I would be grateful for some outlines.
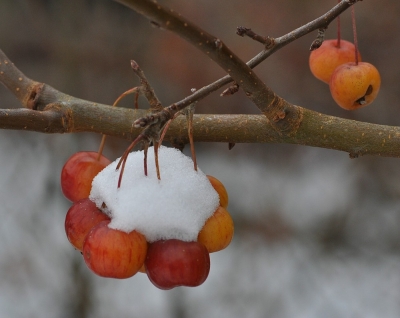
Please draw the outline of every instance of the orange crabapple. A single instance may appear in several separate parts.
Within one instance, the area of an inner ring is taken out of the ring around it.
[[[354,110],[368,105],[376,98],[380,88],[381,82],[381,78],[379,72],[372,64],[364,62],[359,62],[358,64],[354,63],[347,63],[340,66],[333,73],[329,84],[332,97],[339,106],[347,110]]]
[[[147,243],[145,237],[141,234],[134,230],[128,233],[108,227],[110,221],[102,221],[89,232],[83,244],[83,256],[86,264],[93,272],[102,277],[117,278],[121,279],[131,277],[136,274],[143,265],[147,254]]]
[[[219,206],[212,216],[208,219],[203,227],[199,233],[197,240],[206,246],[209,253],[216,252],[225,249],[230,243],[232,239],[234,232],[234,226],[233,221],[230,215],[226,209],[220,206]]]
[[[222,182],[220,181],[216,178],[212,176],[208,175],[207,176],[207,177],[215,190],[218,194],[219,195],[220,205],[221,206],[225,208],[228,206],[228,194],[226,189]]]
[[[340,42],[336,39],[332,39],[328,40],[325,40],[319,48],[314,50],[310,54],[309,59],[309,63],[310,69],[313,75],[318,79],[324,82],[329,84],[330,79],[335,69],[342,64],[355,61],[355,45],[352,43],[345,40],[340,40]],[[358,52],[358,60],[361,61],[361,56]],[[340,46],[337,44],[340,43]]]

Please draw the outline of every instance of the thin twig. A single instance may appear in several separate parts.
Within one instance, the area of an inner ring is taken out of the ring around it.
[[[160,101],[156,95],[154,90],[147,79],[144,73],[139,66],[134,60],[131,60],[131,66],[135,73],[139,78],[141,82],[142,92],[148,101],[150,105],[150,110],[153,112],[159,111],[163,108]]]
[[[245,35],[258,42],[263,44],[265,47],[266,48],[272,48],[274,45],[274,39],[268,36],[267,37],[263,36],[260,35],[256,33],[249,28],[243,27],[244,26],[239,26],[238,28],[237,26],[237,31],[236,33],[240,36],[245,36]]]
[[[159,155],[158,157],[159,149],[159,142],[157,141],[153,141],[154,155],[156,170],[156,172],[158,180],[161,180],[160,170],[159,163]]]
[[[195,149],[193,137],[193,117],[195,109],[195,104],[193,104],[191,105],[185,109],[186,111],[186,116],[188,127],[188,132],[191,154],[194,166],[194,170],[197,171],[197,162]]]
[[[119,178],[117,187],[120,188],[124,171],[125,165],[130,152],[138,143],[146,138],[146,136],[142,134],[140,134],[130,145],[125,151],[123,155],[121,157],[116,167],[116,170],[120,170]]]
[[[135,102],[135,107],[137,102],[137,101],[136,97],[139,95],[140,89],[139,87],[135,87],[121,94],[115,101],[112,106],[115,107],[118,105],[119,101],[123,99],[126,96],[133,93],[136,93]],[[106,138],[107,140],[107,135],[103,134],[102,137],[99,148],[97,157],[97,161],[99,161],[101,157],[105,144]]]

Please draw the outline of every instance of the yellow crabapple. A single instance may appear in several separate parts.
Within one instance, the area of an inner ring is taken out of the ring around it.
[[[205,245],[209,253],[216,252],[225,249],[230,243],[232,239],[234,232],[234,226],[233,221],[230,215],[226,209],[220,206],[219,206],[212,216],[208,219],[203,227],[199,232],[197,241]]]

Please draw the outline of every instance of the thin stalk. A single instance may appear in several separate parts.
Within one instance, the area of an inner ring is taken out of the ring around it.
[[[337,47],[340,48],[341,44],[341,28],[340,19],[340,15],[338,15],[337,20]],[[338,0],[338,3],[342,2],[340,1],[342,0]]]
[[[358,51],[359,53],[358,44],[357,34],[356,23],[355,13],[354,4],[351,8],[352,25],[353,29],[353,33],[355,49],[355,63],[357,66],[359,61],[358,58]]]

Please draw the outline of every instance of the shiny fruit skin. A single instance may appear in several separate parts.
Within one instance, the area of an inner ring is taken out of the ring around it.
[[[219,196],[220,200],[220,205],[225,208],[227,208],[228,204],[228,194],[226,189],[222,182],[220,181],[216,178],[212,176],[208,175],[207,176],[207,177],[209,180],[214,189],[216,190]]]
[[[198,241],[205,245],[209,253],[216,252],[225,249],[230,243],[233,237],[234,231],[234,226],[233,221],[230,215],[226,209],[220,206],[214,213],[207,221],[199,233],[198,237]]]
[[[80,251],[82,251],[83,247],[83,243],[87,235],[92,228],[101,222],[106,220],[110,220],[110,218],[100,210],[96,206],[92,201],[87,198],[73,203],[66,215],[65,224],[65,229],[67,237],[70,242],[74,247]]]
[[[339,106],[347,110],[354,110],[369,105],[376,97],[380,88],[381,80],[379,72],[372,64],[364,62],[360,62],[356,65],[355,63],[347,63],[338,67],[333,74],[329,85],[332,97]]]
[[[175,239],[170,239],[153,242],[149,244],[145,265],[147,274],[151,282],[157,287],[164,290],[171,289],[178,286],[186,286],[193,287],[201,285],[205,281],[208,276],[210,268],[210,261],[209,254],[205,246],[198,242],[186,242]]]
[[[343,40],[340,41],[340,49],[337,45],[337,39],[332,39],[330,40],[325,40],[319,48],[314,50],[310,53],[309,62],[310,69],[313,75],[318,79],[326,83],[329,83],[331,76],[336,68],[341,65],[347,63],[355,61],[355,47],[353,43]],[[362,55],[358,54],[358,60],[361,61],[361,56]]]
[[[61,183],[62,191],[66,198],[74,202],[89,196],[93,179],[100,171],[110,163],[110,160],[103,156],[100,157],[100,160],[97,160],[98,154],[97,152],[85,152],[77,152],[68,159],[63,168],[61,174]]]
[[[119,279],[128,278],[136,274],[142,266],[146,257],[147,251],[147,243],[145,237],[141,234],[135,231],[128,233],[107,227],[110,221],[102,221],[89,232],[84,242],[83,249],[83,255],[86,265],[95,273],[100,276]]]

